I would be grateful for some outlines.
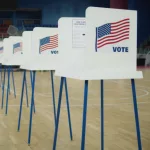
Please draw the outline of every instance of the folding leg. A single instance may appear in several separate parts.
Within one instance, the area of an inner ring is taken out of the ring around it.
[[[6,72],[6,68],[4,66],[4,76],[2,86],[2,100],[1,109],[3,109],[4,101],[4,97],[5,85],[5,78]]]
[[[9,85],[7,86],[9,91],[9,96],[11,94],[10,90],[11,90],[10,86],[10,82],[9,80]],[[8,68],[10,67],[10,73],[11,71],[11,66],[10,66],[8,67],[7,65],[7,69],[6,69],[8,73]],[[9,76],[9,78],[10,78],[10,77]]]
[[[20,130],[20,125],[22,112],[22,106],[23,100],[24,90],[25,78],[26,74],[26,70],[24,70],[23,74],[22,87],[21,97],[20,102],[20,108],[19,112],[18,125],[18,133]]]
[[[16,93],[15,86],[14,77],[13,68],[11,68],[12,76],[13,85],[14,95],[15,99],[16,97]]]
[[[26,70],[25,73],[25,79],[24,77],[25,82],[26,94],[26,99],[27,107],[29,107],[28,102],[28,94],[27,83],[26,74]]]
[[[70,135],[70,139],[73,140],[72,131],[71,119],[70,112],[70,108],[69,103],[68,94],[67,81],[65,77],[65,87],[66,97],[66,101],[68,114],[68,119],[69,127]]]
[[[51,69],[51,77],[52,89],[53,103],[54,117],[55,125],[56,127],[56,109],[55,102],[55,98],[54,85],[53,75],[53,71]]]
[[[0,87],[2,87],[2,65],[0,63]]]
[[[33,71],[32,80],[32,93],[31,100],[30,113],[30,119],[29,126],[28,139],[28,145],[30,145],[31,140],[31,136],[32,122],[32,117],[33,113],[32,110],[33,112],[34,98],[34,94],[35,80],[35,75],[36,73],[37,72]]]
[[[30,75],[31,87],[32,89],[32,83],[33,79],[31,78],[33,78],[32,73],[32,71],[30,71]],[[34,112],[35,114],[35,104],[34,99],[33,97],[33,102],[34,108],[33,106]]]
[[[103,80],[101,80],[101,150],[104,150],[104,89]]]
[[[10,85],[9,87],[10,83],[10,67],[8,67],[8,80],[7,91],[6,95],[7,93],[6,98],[6,106],[5,115],[7,115],[8,111],[8,101],[9,93]]]
[[[58,106],[57,111],[56,124],[54,135],[53,148],[53,150],[56,150],[57,137],[58,133],[59,120],[60,116],[61,103],[62,99],[62,95],[63,87],[63,83],[65,79],[64,77],[61,77],[60,88],[59,93]]]
[[[138,150],[142,150],[142,145],[141,141],[140,128],[139,120],[138,111],[137,103],[136,94],[135,83],[134,79],[131,79],[132,90],[133,98],[134,109],[135,119],[136,126],[137,138],[138,146]]]
[[[81,146],[81,150],[84,150],[85,148],[85,143],[86,129],[86,123],[87,111],[87,107],[88,93],[88,80],[85,80],[84,91],[84,97],[83,112],[83,118],[82,127],[82,131]]]
[[[1,84],[2,84],[3,80],[2,82],[2,63],[1,65]],[[2,86],[2,85],[1,85],[1,86]]]

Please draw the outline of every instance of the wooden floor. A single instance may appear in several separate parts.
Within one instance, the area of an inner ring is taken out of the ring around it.
[[[13,95],[12,84],[11,85],[11,94],[9,97],[9,108],[7,117],[4,114],[5,108],[2,110],[0,110],[0,150],[51,150],[52,148],[54,131],[54,123],[52,101],[51,87],[50,74],[47,72],[38,72],[36,77],[35,96],[36,109],[36,113],[33,117],[33,123],[31,144],[32,145],[28,146],[27,142],[29,118],[29,108],[26,107],[26,99],[24,95],[24,99],[23,110],[21,126],[21,131],[17,133],[17,127],[20,98],[22,79],[22,72],[15,72],[15,79],[17,94],[16,100]],[[135,123],[134,117],[132,96],[130,84],[130,80],[108,80],[104,82],[105,92],[105,150],[138,150],[137,145]],[[68,86],[70,103],[72,123],[73,131],[73,140],[71,143],[69,136],[69,131],[67,119],[66,103],[65,98],[65,93],[63,93],[63,100],[60,121],[58,141],[57,146],[57,150],[79,150],[80,146],[82,121],[83,93],[84,85],[84,81],[68,79]],[[86,150],[98,150],[100,146],[100,86],[99,81],[89,81],[89,91],[87,124],[86,145]],[[143,69],[144,79],[140,80],[136,80],[136,84],[138,103],[140,123],[142,140],[143,150],[150,150],[150,80],[150,69]],[[55,87],[56,103],[57,103],[59,87],[60,78],[55,77]],[[28,72],[28,83],[29,97],[31,94],[31,90],[29,76]],[[6,104],[6,97],[5,102]]]

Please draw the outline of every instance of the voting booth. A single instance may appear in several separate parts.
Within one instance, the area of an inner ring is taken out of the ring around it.
[[[23,68],[30,70],[55,70],[57,65],[57,57],[59,53],[58,48],[58,29],[56,28],[49,28],[35,27],[32,33],[32,43],[31,47],[32,51],[31,51],[30,55],[32,59],[28,58],[28,63],[25,64],[20,67]]]
[[[33,31],[24,31],[22,34],[22,44],[23,42],[22,46],[23,56],[21,63],[21,65],[27,63],[29,59],[32,59],[29,57],[32,53],[32,48],[31,50],[32,43],[31,39],[32,41],[32,35]]]
[[[75,78],[79,79],[84,68],[84,57],[85,43],[86,36],[85,34],[86,26],[86,22],[85,18],[76,18],[62,17],[64,18],[60,18],[58,22],[58,33],[59,31],[58,38],[59,38],[58,42],[59,48],[58,46],[59,52],[59,54],[58,59],[60,63],[57,67],[55,74],[57,76],[62,76],[66,77]]]
[[[20,58],[22,59],[17,62],[20,64],[20,68],[22,69],[23,68],[22,65],[27,64],[25,63],[29,63],[27,62],[33,58],[31,56],[32,52],[31,47],[32,43],[31,45],[32,41],[32,32],[34,31],[24,31],[22,35],[22,50],[20,54],[22,57]],[[21,126],[22,107],[23,102],[24,90],[26,90],[26,101],[27,107],[29,107],[28,100],[28,93],[27,84],[26,69],[23,69],[23,73],[22,86],[21,94],[20,103],[19,115],[18,120],[18,124],[17,129],[19,133]],[[31,87],[32,85],[32,74],[30,70],[30,77]],[[34,112],[35,114],[35,104],[33,108]]]
[[[9,59],[6,63],[6,65],[8,65],[15,66],[13,65],[19,66],[20,64],[21,59],[22,61],[22,56],[23,52],[22,47],[22,37],[18,36],[11,36],[9,37],[10,43],[10,47],[11,45],[10,50],[11,51],[10,54]]]
[[[3,42],[0,42],[0,74],[1,78],[0,76],[1,83],[0,81],[0,87],[2,84],[2,69],[1,60],[3,56],[3,52],[4,50],[3,46]]]
[[[98,8],[89,8],[86,12],[86,21],[82,22],[80,18],[77,23],[72,23],[77,19],[61,18],[58,23],[59,27],[58,26],[59,34],[59,41],[60,57],[61,61],[64,61],[65,65],[60,65],[55,74],[58,76],[62,76],[84,80],[111,79],[125,79],[138,78],[142,78],[142,72],[136,71],[136,44],[137,40],[136,35],[137,37],[136,31],[137,27],[136,22],[137,18],[136,17],[136,12],[132,11],[118,10],[114,10],[114,13],[110,14],[114,17],[109,17],[110,12],[114,9],[109,9],[103,8],[97,12]],[[96,13],[105,13],[109,16],[106,15],[107,20],[103,19],[100,20],[95,18],[93,14],[96,16]],[[118,17],[115,17],[117,11],[120,11]],[[86,28],[86,33],[84,32]],[[104,11],[108,11],[107,13]]]
[[[5,80],[6,70],[4,66],[4,71],[3,80],[2,77],[2,64],[4,61],[4,56],[6,59],[5,55],[6,53],[6,49],[4,52],[4,45],[5,47],[8,41],[8,38],[4,38],[6,39],[3,39],[3,43],[1,43],[1,45],[0,50],[1,48],[0,56],[1,70],[1,79],[2,93],[1,107],[1,109],[3,109],[4,103],[4,90],[5,86],[4,88],[5,84]]]
[[[12,44],[10,40],[10,38],[5,38],[3,41],[3,47],[4,51],[3,52],[3,56],[1,61],[3,65],[6,65],[7,61],[9,60],[9,58],[12,54],[11,48]]]
[[[10,36],[10,37],[3,40],[3,44],[4,50],[2,60],[2,64],[5,65],[6,68],[4,70],[4,81],[2,95],[2,107],[3,109],[4,94],[5,78],[5,73],[7,68],[8,77],[7,75],[8,79],[7,85],[6,98],[6,104],[5,115],[7,115],[8,111],[8,106],[10,90],[10,73],[13,73],[11,74],[12,76],[12,80],[13,86],[14,96],[16,99],[16,94],[14,78],[13,70],[12,66],[20,65],[19,64],[18,62],[21,60],[20,55],[21,53],[22,55],[22,38],[19,36]]]
[[[139,79],[143,78],[142,72],[136,70],[137,41],[137,11],[127,10],[115,9],[92,7],[88,7],[85,13],[87,18],[60,18],[58,22],[59,46],[59,50],[60,54],[59,59],[62,63],[58,66],[56,70],[55,75],[61,77],[59,97],[58,103],[57,116],[57,120],[54,137],[53,150],[57,149],[56,148],[58,129],[60,113],[62,96],[62,86],[64,82],[64,77],[72,78],[76,79],[85,80],[84,94],[83,111],[82,137],[81,140],[81,150],[85,150],[86,124],[87,105],[88,93],[88,80],[100,80],[101,88],[101,146],[101,150],[104,150],[104,80],[108,79],[131,79],[133,99],[136,127],[138,145],[138,149],[142,150],[138,113],[137,103],[136,98],[136,92],[134,79]]]
[[[33,106],[35,106],[34,99],[35,79],[36,71],[41,70],[46,70],[50,71],[51,80],[52,88],[52,100],[54,112],[54,121],[56,124],[56,113],[55,100],[54,83],[53,74],[53,70],[55,70],[58,64],[57,58],[59,54],[58,45],[58,29],[56,28],[50,28],[36,27],[30,34],[26,32],[23,33],[23,52],[27,50],[26,55],[22,56],[24,57],[26,61],[25,61],[21,64],[20,68],[26,70],[30,70],[32,73],[32,82],[31,80],[32,88],[32,94],[31,98],[30,115],[29,126],[28,139],[28,143],[30,146],[31,138],[32,120],[32,116]],[[70,135],[71,141],[72,139],[72,131],[70,115],[69,104],[68,98],[67,81],[65,80],[66,99],[67,105],[68,119]],[[22,89],[23,89],[21,95],[20,107],[18,123],[18,132],[20,129],[20,125],[22,108],[23,94],[24,86],[25,70],[24,72],[23,78]]]
[[[9,83],[10,77],[10,68],[8,68],[7,63],[10,57],[12,52],[11,49],[11,44],[12,44],[10,40],[10,38],[7,38],[3,39],[3,52],[2,56],[3,55],[0,60],[2,65],[4,65],[4,72],[2,84],[2,96],[1,109],[3,109],[4,105],[4,99],[5,83],[6,71],[9,71],[7,72],[8,74],[7,78],[8,77],[7,91],[6,100],[6,106],[5,113],[7,116],[8,104],[7,106],[8,102],[8,93],[10,93],[10,81]],[[13,69],[12,71],[12,79],[13,83],[14,95],[16,97],[15,87],[14,80]]]

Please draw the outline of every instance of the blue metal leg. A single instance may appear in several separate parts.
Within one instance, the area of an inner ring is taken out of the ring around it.
[[[30,71],[30,75],[31,85],[31,89],[32,87],[32,82],[33,80],[32,71]],[[33,99],[33,104],[34,114],[35,112],[35,106],[34,97]]]
[[[53,150],[56,150],[57,137],[58,133],[59,120],[60,114],[61,105],[62,97],[62,93],[63,87],[64,77],[61,77],[60,86],[59,95],[58,104],[57,115],[56,120],[56,124],[54,136],[53,146]]]
[[[9,96],[11,94],[10,91],[11,87],[10,86],[10,81],[8,87],[9,92]],[[7,71],[8,73],[8,68],[10,69],[10,73],[11,71],[11,66],[10,66],[8,67],[7,67]],[[9,77],[10,79],[10,76]]]
[[[70,139],[73,140],[72,131],[71,119],[70,112],[69,101],[68,94],[67,81],[65,77],[65,87],[66,97],[66,101],[68,114],[69,130],[70,130]]]
[[[15,86],[14,77],[13,68],[11,68],[12,74],[13,87],[14,91],[14,96],[16,99],[16,93]]]
[[[7,89],[6,102],[6,106],[5,115],[7,115],[8,111],[8,102],[9,92],[10,86],[9,88],[10,80],[10,67],[8,67],[8,84]]]
[[[53,75],[53,71],[51,69],[51,77],[52,89],[53,103],[54,115],[55,127],[56,125],[56,109],[55,102],[55,98],[54,85]]]
[[[6,68],[4,66],[4,77],[2,85],[2,102],[1,109],[3,109],[4,101],[4,97],[5,85],[5,80]]]
[[[30,119],[29,126],[28,139],[28,145],[30,145],[31,140],[31,136],[32,122],[32,117],[33,111],[32,113],[33,109],[34,99],[34,94],[35,80],[35,76],[36,72],[34,71],[33,70],[32,83],[32,95],[31,100],[30,113]]]
[[[22,84],[22,89],[20,103],[20,108],[19,112],[18,125],[18,133],[20,130],[20,125],[22,112],[22,106],[23,100],[24,90],[25,78],[26,74],[26,70],[24,70]]]
[[[84,150],[85,148],[85,142],[86,128],[86,122],[87,110],[87,106],[88,92],[88,80],[85,80],[84,91],[84,97],[83,112],[83,116],[82,129],[82,133],[81,146],[81,150]]]
[[[26,70],[25,73],[25,82],[26,94],[26,99],[27,107],[29,107],[28,102],[28,92],[27,85],[26,74]]]
[[[139,120],[138,111],[137,103],[136,94],[135,83],[134,79],[131,79],[132,90],[133,98],[134,109],[135,119],[136,126],[137,138],[138,146],[138,150],[142,150],[142,145],[141,141],[140,128]]]
[[[31,88],[32,86],[32,71],[30,71],[30,76]]]
[[[1,64],[1,82],[2,80],[1,85],[3,81],[3,69]]]
[[[101,150],[104,150],[104,89],[103,80],[101,80]]]
[[[1,65],[1,84],[2,84],[3,80],[2,79],[2,63]],[[2,86],[2,85],[1,85],[1,86]]]
[[[0,83],[0,87],[2,87],[2,65],[0,63],[0,77],[1,75],[0,80],[1,80]]]

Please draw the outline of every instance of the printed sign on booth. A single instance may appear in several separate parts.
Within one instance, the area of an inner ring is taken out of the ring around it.
[[[120,20],[116,22],[108,23],[105,24],[98,27],[96,27],[96,37],[95,50],[96,52],[101,51],[102,48],[108,46],[106,45],[110,45],[112,48],[112,52],[128,52],[128,47],[113,46],[115,43],[115,45],[120,44],[124,41],[127,40],[129,40],[130,26],[130,18],[127,18]]]

